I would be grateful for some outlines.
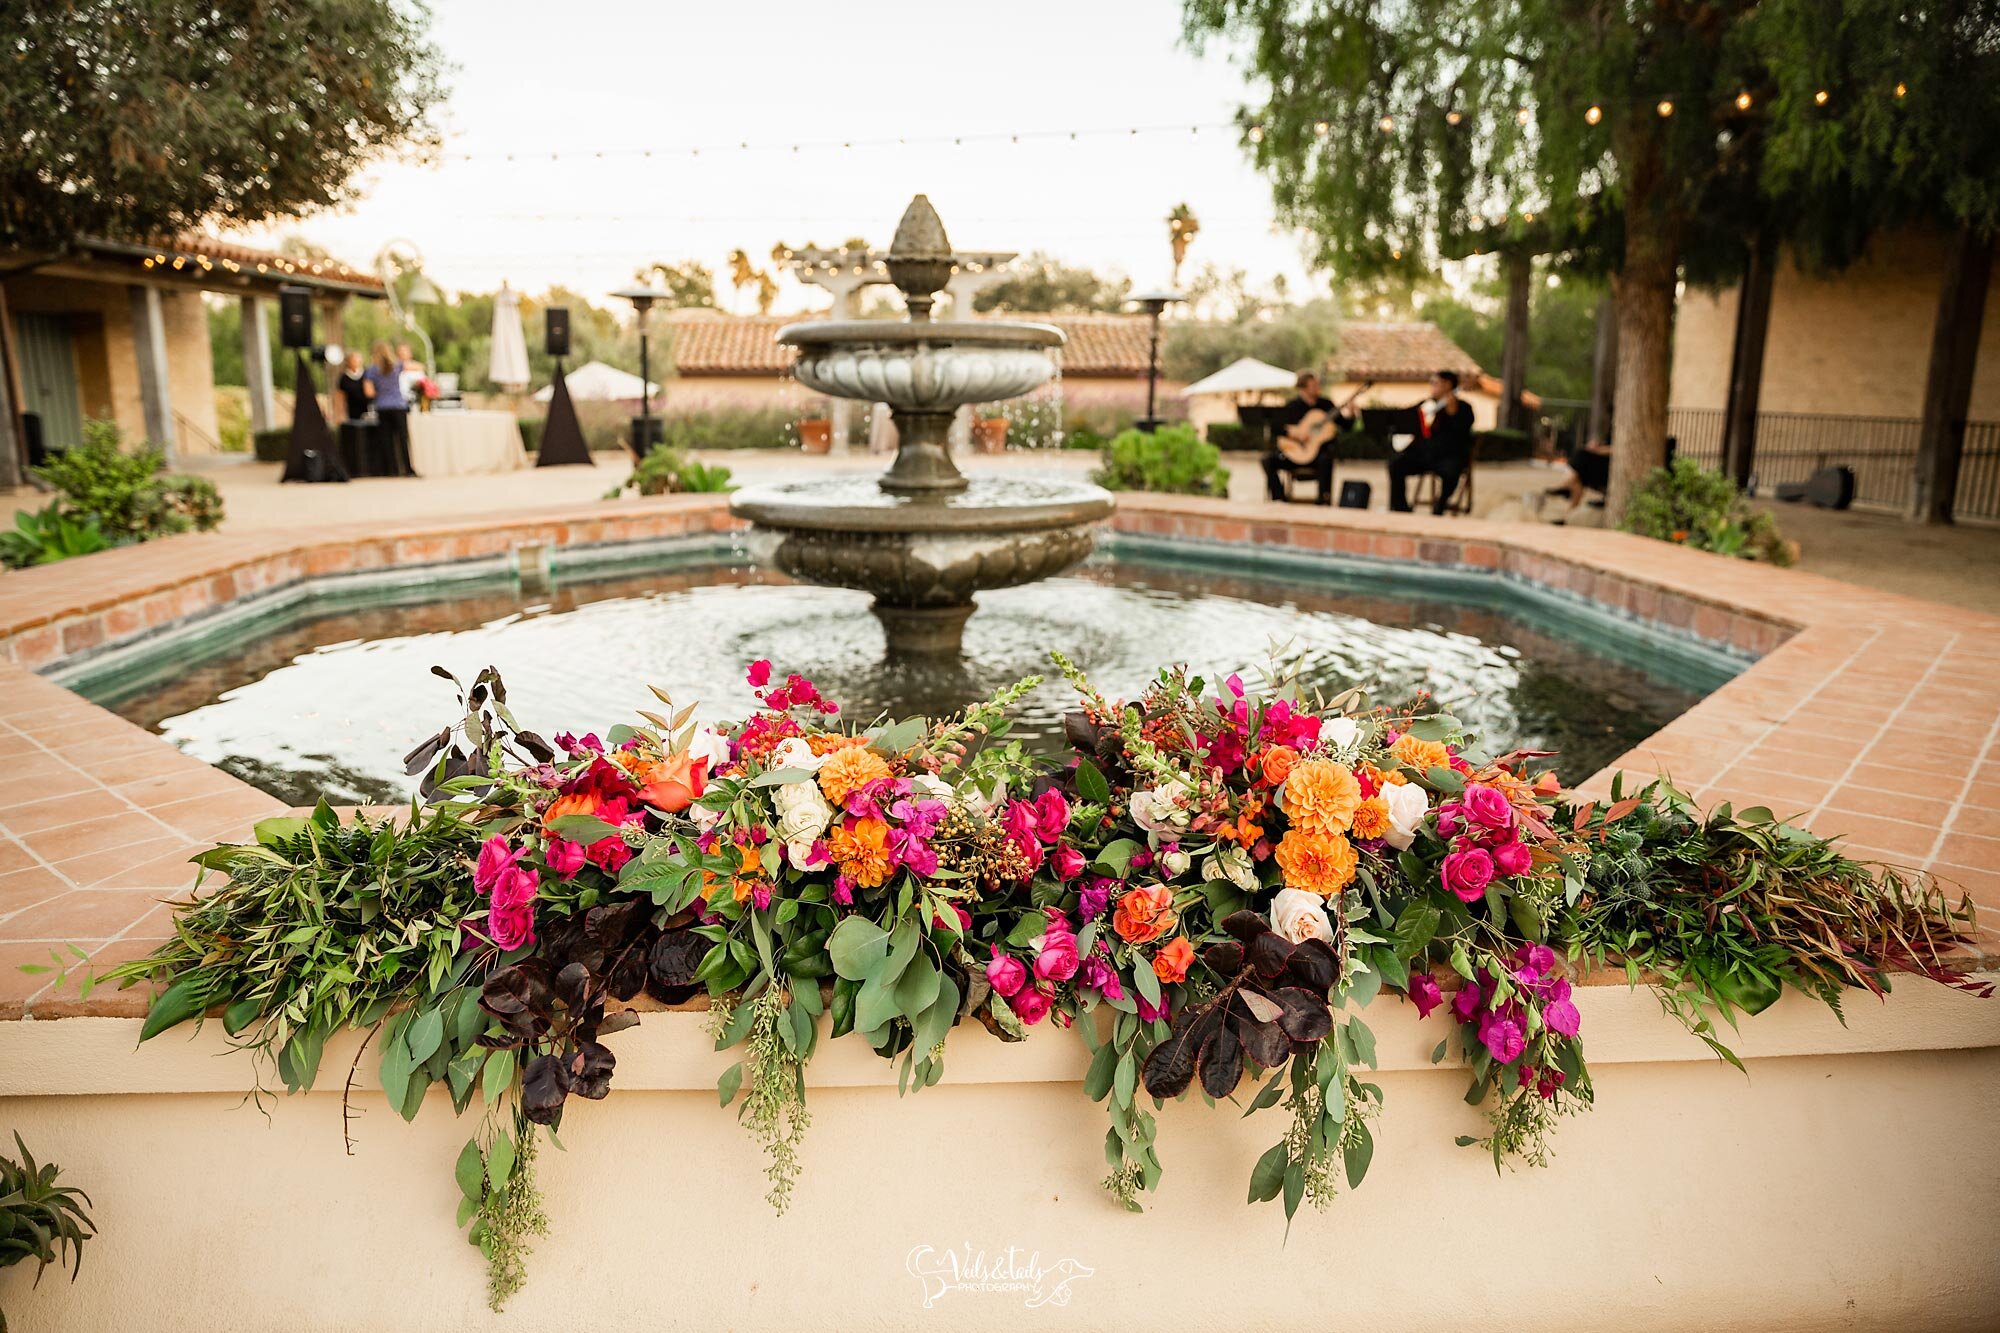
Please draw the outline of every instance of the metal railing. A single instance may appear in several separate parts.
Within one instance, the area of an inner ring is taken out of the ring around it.
[[[1759,413],[1752,480],[1758,493],[1770,496],[1778,485],[1802,482],[1823,467],[1845,465],[1854,471],[1856,505],[1901,512],[1909,503],[1921,423],[1917,418],[1779,413]],[[1964,447],[1954,505],[1955,516],[1963,520],[2000,521],[2000,422],[1966,422]],[[1674,408],[1669,411],[1668,433],[1677,439],[1677,452],[1711,468],[1721,468],[1725,414],[1721,409]]]

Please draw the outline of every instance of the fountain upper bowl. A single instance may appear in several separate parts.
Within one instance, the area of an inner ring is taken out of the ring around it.
[[[1063,331],[1048,325],[995,321],[897,323],[888,321],[818,321],[787,326],[779,331],[778,342],[800,349],[793,375],[807,387],[834,397],[888,403],[892,408],[920,412],[949,412],[965,404],[997,401],[1021,396],[1049,381],[1056,372],[1053,351],[1065,342]]]

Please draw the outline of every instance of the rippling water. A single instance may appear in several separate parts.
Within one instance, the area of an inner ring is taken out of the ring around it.
[[[399,761],[415,739],[453,719],[453,693],[428,670],[440,664],[466,678],[488,663],[501,669],[518,720],[542,733],[605,728],[654,703],[647,687],[657,683],[709,720],[738,717],[755,706],[742,666],[760,656],[809,675],[854,718],[948,711],[1022,676],[1048,673],[1047,649],[1069,652],[1108,695],[1137,693],[1164,663],[1185,662],[1211,679],[1267,663],[1274,645],[1301,661],[1306,682],[1331,693],[1360,682],[1381,702],[1400,702],[1425,689],[1478,729],[1494,750],[1520,745],[1562,750],[1561,771],[1580,780],[1682,711],[1723,677],[1683,667],[1670,679],[1548,632],[1508,612],[1377,591],[1148,563],[1103,558],[1071,576],[985,595],[966,632],[964,661],[949,666],[884,663],[882,634],[863,594],[790,584],[762,570],[724,563],[570,583],[540,597],[509,586],[457,590],[425,601],[338,609],[308,607],[278,629],[84,691],[188,751],[292,802],[400,800],[411,789]],[[1025,699],[1014,734],[1053,750],[1071,694],[1058,677]]]

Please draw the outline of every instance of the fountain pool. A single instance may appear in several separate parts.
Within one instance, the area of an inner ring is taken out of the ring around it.
[[[732,550],[690,551],[562,575],[552,586],[532,591],[505,577],[447,585],[328,583],[293,604],[62,671],[65,684],[286,801],[401,801],[412,791],[400,758],[418,737],[452,717],[452,693],[428,669],[440,664],[466,678],[490,662],[502,670],[521,723],[546,733],[628,719],[658,683],[709,717],[739,716],[756,705],[741,671],[757,657],[809,675],[855,719],[951,710],[1023,675],[1048,673],[1047,649],[1069,652],[1109,694],[1133,693],[1165,663],[1184,661],[1210,678],[1263,666],[1274,643],[1299,659],[1307,685],[1333,692],[1357,682],[1391,704],[1425,688],[1456,709],[1496,746],[1560,749],[1560,770],[1576,781],[1608,763],[1728,678],[1741,663],[1607,618],[1589,618],[1494,579],[1446,578],[1320,561],[1294,567],[1252,566],[1122,538],[1069,575],[984,594],[957,658],[885,654],[884,632],[866,593],[798,584]],[[1014,734],[1032,748],[1060,749],[1060,718],[1072,697],[1058,678],[1024,700]]]

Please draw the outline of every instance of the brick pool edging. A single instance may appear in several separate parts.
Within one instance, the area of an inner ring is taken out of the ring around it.
[[[1355,561],[1479,572],[1562,596],[1756,659],[1747,669],[1580,788],[1601,796],[1619,770],[1645,779],[1664,769],[1702,801],[1768,805],[1825,834],[1846,834],[1860,853],[1939,873],[1994,905],[2000,893],[2000,619],[1606,531],[1161,496],[1126,495],[1110,522],[1113,531],[1172,541],[1314,553]],[[281,809],[279,802],[34,673],[324,577],[510,559],[519,551],[608,548],[727,532],[737,527],[720,496],[684,496],[529,511],[447,522],[305,528],[289,533],[191,535],[0,576],[0,970],[0,1019],[142,1013],[145,1000],[134,991],[89,994],[18,970],[73,942],[96,968],[144,953],[168,931],[167,900],[189,887],[188,854]]]

